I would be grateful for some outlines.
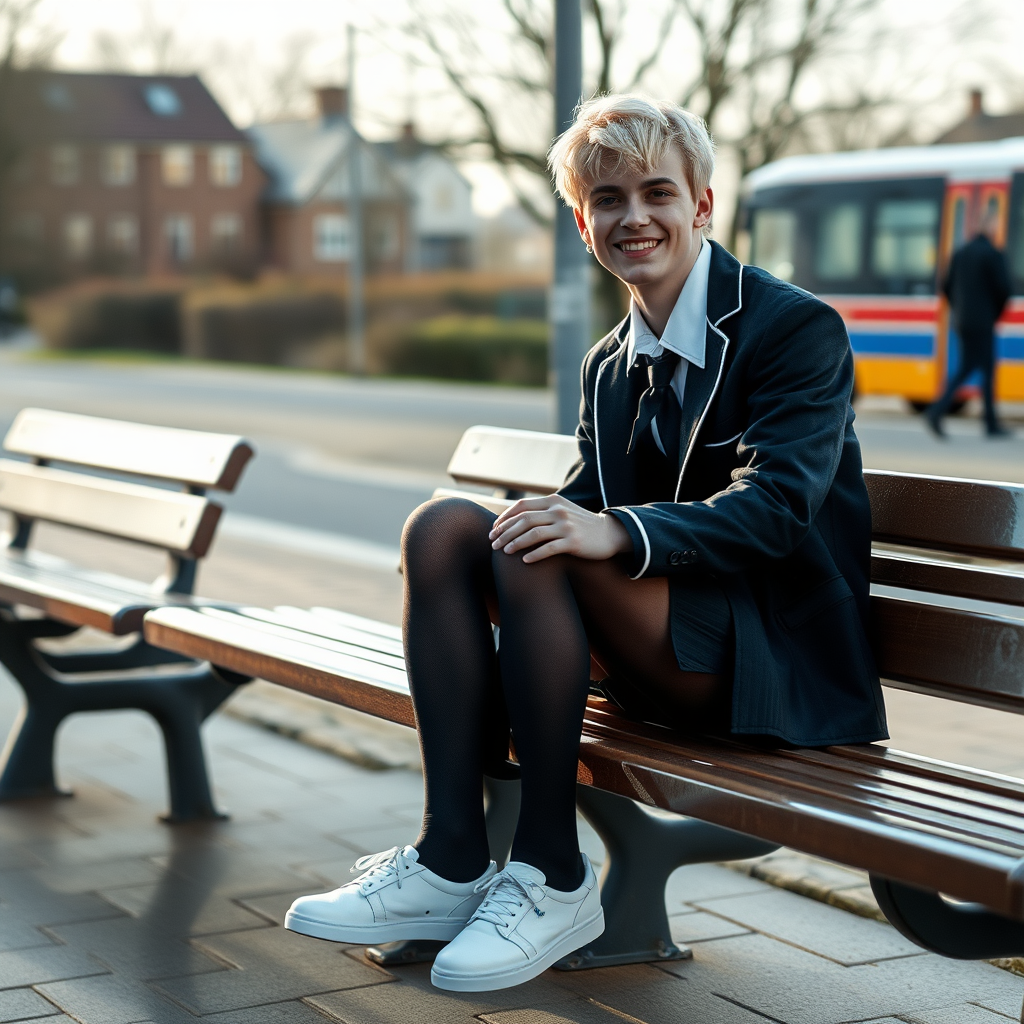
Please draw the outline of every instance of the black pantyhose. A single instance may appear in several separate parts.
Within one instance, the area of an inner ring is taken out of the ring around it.
[[[612,562],[595,562],[559,556],[526,565],[519,556],[492,551],[488,535],[495,516],[471,501],[449,498],[426,502],[409,519],[403,537],[406,659],[423,755],[426,796],[423,830],[416,843],[423,864],[451,881],[470,881],[484,872],[489,856],[483,812],[482,774],[499,774],[507,756],[510,724],[522,780],[521,813],[510,857],[537,866],[556,890],[572,891],[582,882],[575,813],[576,762],[590,676],[592,648],[602,664],[657,712],[675,721],[703,728],[715,726],[728,702],[728,688],[717,676],[681,672],[676,661],[669,624],[667,582],[663,579],[632,581]],[[491,625],[492,615],[501,625],[500,653],[496,654]]]

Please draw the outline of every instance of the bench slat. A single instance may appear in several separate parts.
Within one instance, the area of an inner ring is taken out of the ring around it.
[[[872,550],[871,563],[871,579],[873,583],[895,587],[999,603],[1024,606],[1024,566],[1013,563],[982,564],[977,562],[952,560],[953,556],[909,549],[887,549],[875,545]]]
[[[871,504],[873,537],[877,540],[906,545],[969,553],[1010,560],[1024,560],[1024,485],[968,480],[866,469],[864,475]]]
[[[0,557],[0,600],[12,604],[20,604],[39,609],[49,617],[75,626],[90,626],[114,635],[126,635],[141,630],[144,615],[148,611],[166,604],[192,605],[197,601],[185,595],[155,593],[150,585],[108,573],[84,569],[50,555],[33,552],[1,552]]]
[[[448,473],[458,482],[514,489],[543,494],[552,493],[561,486],[578,453],[576,439],[571,436],[486,426],[473,426],[465,432],[448,466]]]
[[[222,508],[203,497],[7,460],[0,458],[0,508],[31,519],[38,519],[89,530],[158,547],[179,554],[200,558],[208,551]]]
[[[929,793],[923,780],[939,772],[935,762],[873,746],[807,751],[766,751],[734,742],[685,737],[664,728],[626,720],[603,701],[590,702],[580,754],[580,781],[842,862],[983,903],[1000,912],[1024,918],[1020,889],[1014,875],[1024,849],[1024,806],[1021,781],[963,768],[942,792]],[[297,630],[266,632],[267,624],[233,612],[160,609],[146,616],[146,636],[152,643],[287,686],[406,725],[414,724],[411,702],[403,674],[382,681],[383,667],[356,659],[345,661],[326,647],[310,645],[308,635]]]
[[[873,597],[872,604],[876,627],[876,654],[880,675],[896,687],[1017,713],[1024,713],[1024,620],[932,605],[896,597]]]
[[[3,447],[10,452],[32,457],[169,480],[227,491],[233,491],[246,464],[253,454],[253,447],[243,437],[175,428],[168,428],[27,407],[17,415],[4,440]]]

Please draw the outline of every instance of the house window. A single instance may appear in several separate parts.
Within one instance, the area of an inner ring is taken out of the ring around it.
[[[224,187],[236,186],[240,183],[242,175],[242,152],[239,146],[230,145],[214,146],[210,151],[209,161],[210,177],[211,183],[217,186]]]
[[[56,145],[51,148],[50,161],[51,179],[54,184],[64,186],[72,185],[78,182],[80,174],[80,154],[78,148],[72,145]]]
[[[73,260],[82,260],[88,258],[92,251],[93,239],[93,225],[92,218],[85,214],[72,214],[64,221],[64,246],[66,255]]]
[[[168,253],[172,261],[176,263],[187,263],[193,256],[193,227],[191,218],[185,215],[172,215],[165,220],[165,233],[168,245]]]
[[[124,145],[111,145],[103,148],[101,162],[101,176],[105,185],[117,187],[130,185],[134,182],[136,172],[135,151],[132,146]]]
[[[314,217],[314,255],[317,260],[323,262],[337,262],[349,260],[351,253],[351,245],[349,219],[345,214],[321,214]]]
[[[126,255],[131,255],[137,252],[139,232],[137,219],[133,215],[127,214],[120,214],[110,217],[107,223],[107,240],[108,248],[111,252]]]
[[[183,187],[191,184],[193,177],[193,152],[192,147],[185,145],[172,145],[164,148],[162,152],[162,176],[165,184],[172,187]]]
[[[242,235],[242,218],[236,213],[223,213],[213,216],[211,223],[211,243],[213,248],[219,252],[236,252],[240,246]]]

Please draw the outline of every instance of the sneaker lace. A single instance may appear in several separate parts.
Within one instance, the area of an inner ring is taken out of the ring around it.
[[[357,880],[362,889],[366,889],[367,883],[385,879],[393,874],[397,877],[398,888],[402,887],[399,859],[401,855],[401,849],[397,846],[380,853],[368,855],[358,859],[350,869],[350,873],[363,872]]]
[[[500,872],[487,880],[479,882],[473,891],[480,892],[487,889],[484,899],[470,920],[482,920],[500,926],[514,919],[517,910],[524,906],[525,900],[539,917],[544,915],[537,905],[544,897],[544,892],[541,886],[506,872]]]

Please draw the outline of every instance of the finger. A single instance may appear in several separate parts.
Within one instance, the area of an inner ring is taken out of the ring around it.
[[[543,542],[565,537],[565,531],[560,529],[558,525],[545,524],[530,529],[502,547],[503,552],[510,554],[530,548]]]
[[[535,498],[521,499],[500,514],[496,520],[492,531],[515,516],[523,512],[546,510],[563,501],[556,495],[548,495]]]
[[[549,524],[554,521],[550,514],[545,511],[521,513],[498,530],[491,533],[492,547],[496,550],[526,530],[539,525]]]
[[[548,542],[521,555],[524,563],[534,563],[559,554],[570,553],[570,547],[568,539],[562,538]]]

